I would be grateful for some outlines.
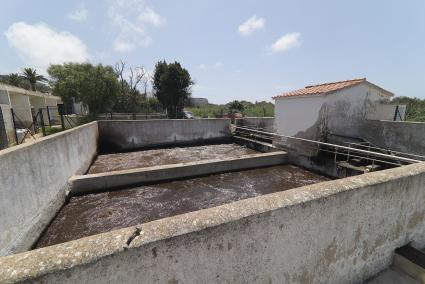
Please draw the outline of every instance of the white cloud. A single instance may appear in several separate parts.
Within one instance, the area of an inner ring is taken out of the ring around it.
[[[151,8],[150,7],[146,7],[146,8],[138,17],[140,21],[145,23],[153,25],[155,27],[157,27],[163,24],[165,20]]]
[[[165,20],[150,7],[146,5],[145,0],[109,0],[110,4],[108,10],[108,16],[112,25],[118,33],[114,42],[114,50],[120,52],[126,52],[131,51],[139,47],[144,47],[151,44],[152,40],[147,31],[151,27],[157,27],[165,23]]]
[[[283,52],[287,51],[292,48],[300,46],[301,44],[299,40],[300,36],[300,33],[287,33],[276,41],[271,47],[272,51],[276,53],[279,52]]]
[[[249,35],[250,35],[255,31],[260,30],[264,28],[265,22],[264,18],[257,18],[256,14],[246,21],[240,25],[239,24],[238,31],[239,33],[246,36]]]
[[[68,18],[75,21],[79,22],[83,22],[87,20],[88,16],[88,10],[83,7],[80,7],[80,8],[73,12],[68,15]]]
[[[224,63],[219,61],[218,62],[214,62],[216,63],[210,65],[206,64],[203,63],[198,66],[199,68],[199,69],[203,70],[210,69],[216,69],[220,68],[224,66]]]
[[[34,66],[42,70],[47,68],[51,64],[60,64],[66,62],[84,62],[88,60],[89,56],[85,44],[77,37],[70,33],[65,31],[59,32],[52,29],[47,25],[42,23],[33,25],[30,25],[23,22],[18,22],[11,25],[4,34],[6,37],[10,46],[14,47],[28,66]]]
[[[224,65],[224,63],[220,62],[216,62],[215,64],[214,62],[214,67],[217,68],[223,67]]]

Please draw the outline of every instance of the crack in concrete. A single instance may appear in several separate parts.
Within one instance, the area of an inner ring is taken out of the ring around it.
[[[140,235],[141,231],[142,231],[141,229],[136,227],[135,231],[134,232],[128,239],[126,243],[127,246],[124,248],[128,248],[128,247],[135,238]]]

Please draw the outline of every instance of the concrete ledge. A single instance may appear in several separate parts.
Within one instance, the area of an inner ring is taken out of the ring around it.
[[[287,153],[279,150],[278,152],[245,155],[239,158],[219,159],[215,159],[193,162],[175,164],[134,169],[95,174],[72,176],[69,181],[71,191],[70,195],[85,193],[121,188],[133,185],[138,185],[190,177],[206,175],[224,172],[276,165],[286,163]]]

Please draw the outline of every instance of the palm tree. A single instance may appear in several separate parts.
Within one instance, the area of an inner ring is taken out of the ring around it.
[[[23,72],[22,76],[23,74],[24,79],[28,80],[29,84],[30,83],[32,91],[36,91],[36,85],[38,81],[42,82],[43,81],[47,81],[47,79],[42,75],[37,74],[36,69],[28,68],[24,68]]]

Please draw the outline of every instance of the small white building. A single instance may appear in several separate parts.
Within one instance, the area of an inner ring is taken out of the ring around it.
[[[389,104],[394,94],[378,86],[367,81],[366,78],[358,79],[335,82],[309,86],[301,89],[275,96],[275,127],[278,133],[288,136],[293,136],[322,141],[329,141],[348,140],[351,138],[357,138],[365,120],[369,119],[382,120],[394,120],[397,108],[397,120],[404,120],[404,111],[396,106]]]
[[[13,127],[13,121],[11,109],[13,110],[16,126],[19,128],[31,128],[33,121],[33,111],[37,112],[40,109],[44,109],[44,121],[47,126],[49,123],[49,119],[46,114],[47,107],[49,107],[49,114],[58,118],[57,107],[58,104],[63,103],[60,97],[50,95],[39,92],[36,92],[13,86],[1,83],[0,84],[0,149],[8,146],[16,144],[15,134],[15,130]]]

